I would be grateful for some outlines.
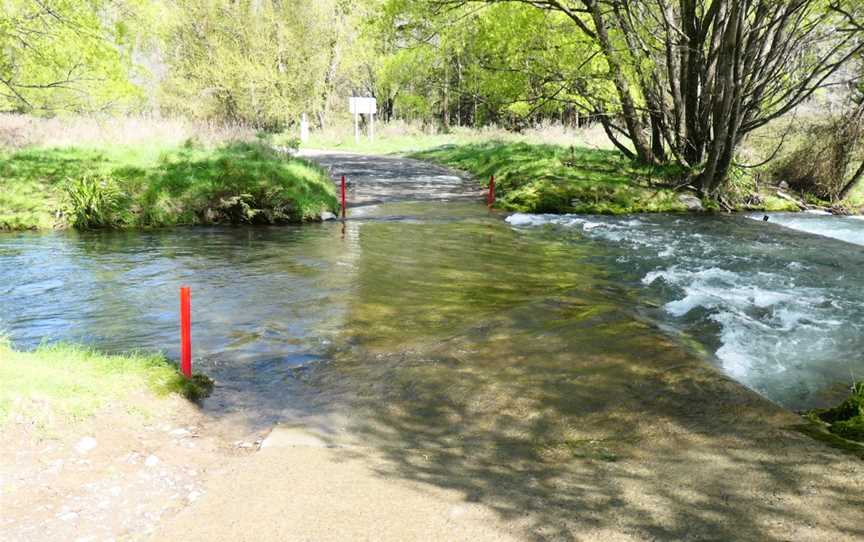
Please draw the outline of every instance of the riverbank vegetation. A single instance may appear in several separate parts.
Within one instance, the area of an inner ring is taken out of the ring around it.
[[[159,397],[175,394],[197,401],[207,396],[212,388],[212,381],[201,374],[189,381],[179,373],[175,365],[161,355],[149,354],[105,355],[85,347],[64,344],[46,345],[29,352],[15,351],[4,341],[0,346],[0,408],[0,426],[15,418],[39,425],[60,422],[81,421],[112,402],[123,403],[126,398],[141,393]]]
[[[446,146],[414,154],[417,158],[429,160],[467,171],[484,181],[487,187],[490,176],[495,175],[497,206],[512,211],[546,213],[609,213],[613,214],[686,210],[686,206],[678,199],[672,184],[681,178],[681,172],[673,169],[636,165],[614,150],[602,150],[521,143],[490,143]]]
[[[824,425],[829,432],[845,439],[864,443],[864,381],[854,383],[850,397],[834,408],[812,410],[806,414],[808,418]]]
[[[65,147],[27,147],[17,150],[0,151],[0,229],[12,230],[72,227],[83,229],[226,223],[270,224],[318,219],[323,211],[335,211],[337,204],[333,185],[326,172],[314,164],[288,156],[263,143],[235,141],[209,147],[191,140],[181,145],[164,147],[157,144],[128,146],[116,145]]]
[[[419,151],[431,140],[453,144],[451,132],[463,128],[520,134],[546,124],[601,130],[633,187],[611,193],[613,208],[652,209],[653,201],[622,205],[629,198],[653,197],[641,189],[645,170],[677,171],[710,208],[771,208],[776,201],[764,201],[768,182],[794,193],[789,201],[814,199],[835,206],[851,201],[864,174],[863,130],[837,119],[860,119],[864,93],[861,81],[864,46],[864,5],[853,0],[776,2],[770,1],[618,2],[571,0],[565,2],[340,0],[270,2],[193,0],[60,2],[48,8],[44,3],[15,0],[0,14],[0,42],[11,61],[0,66],[0,110],[50,117],[87,112],[110,116],[144,113],[270,133],[269,138],[293,140],[303,114],[312,123],[311,145],[325,145],[334,129],[341,131],[337,147],[363,151],[383,148],[381,144],[354,143],[346,102],[349,95],[375,96],[380,122],[418,124],[424,135],[391,141],[389,152]],[[309,210],[301,201],[288,205],[281,197],[265,208],[236,194],[225,201],[234,220],[254,208],[256,220],[296,219]],[[133,213],[133,223],[188,223],[214,206],[188,206],[186,201],[176,220],[163,213]],[[825,127],[804,127],[787,134],[788,120],[800,115],[819,120]],[[765,136],[777,144],[758,157],[749,156],[752,139]],[[808,160],[809,142],[817,141],[818,160]],[[110,221],[124,223],[130,218],[121,213]],[[77,181],[93,187],[106,179]],[[580,146],[575,140],[561,143],[564,149]]]

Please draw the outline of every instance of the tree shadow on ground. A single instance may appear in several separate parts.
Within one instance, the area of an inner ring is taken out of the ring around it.
[[[478,244],[446,243],[446,230],[433,238],[421,227],[401,233],[410,241],[388,259],[390,270],[382,268],[375,249],[377,225],[360,236],[369,245],[360,258],[357,294],[349,310],[346,341],[330,351],[329,359],[303,377],[328,410],[350,413],[349,429],[358,443],[385,455],[389,461],[378,474],[459,491],[467,502],[483,503],[530,540],[616,539],[717,540],[857,539],[864,536],[864,529],[856,519],[864,502],[861,489],[862,464],[794,431],[798,418],[727,378],[635,316],[628,293],[604,284],[600,272],[581,262],[590,256],[586,251],[550,243],[523,244],[504,233],[498,248],[507,262],[493,265]],[[394,273],[406,272],[411,280],[394,287]],[[455,260],[474,273],[446,271]]]

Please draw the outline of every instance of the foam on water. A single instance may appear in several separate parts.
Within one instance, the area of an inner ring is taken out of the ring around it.
[[[816,402],[819,390],[855,371],[864,376],[861,303],[864,273],[855,269],[855,258],[864,261],[855,248],[846,258],[827,252],[823,241],[761,223],[737,219],[657,216],[638,219],[571,215],[537,215],[517,214],[506,219],[512,226],[531,229],[546,225],[559,229],[564,237],[576,234],[578,242],[601,242],[621,249],[610,263],[616,273],[645,289],[645,295],[660,298],[662,309],[654,316],[693,335],[714,352],[718,364],[730,375],[779,402],[795,407]],[[852,223],[864,238],[864,224],[833,216],[811,216],[797,219],[825,231],[840,232]]]
[[[770,222],[792,229],[832,238],[859,245],[864,245],[864,217],[852,216],[835,216],[823,211],[808,211],[804,213],[777,213],[768,215]],[[763,215],[751,215],[747,217],[756,220],[762,220]]]

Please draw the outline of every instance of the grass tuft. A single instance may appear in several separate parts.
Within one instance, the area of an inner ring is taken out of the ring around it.
[[[864,381],[853,384],[851,396],[835,408],[810,410],[806,415],[810,420],[822,422],[829,432],[842,438],[858,442],[864,442]]]
[[[203,375],[195,375],[189,381],[179,373],[175,364],[158,354],[105,355],[87,347],[67,344],[44,345],[31,352],[14,351],[7,343],[0,343],[0,419],[0,426],[14,416],[44,425],[53,419],[80,421],[112,401],[122,401],[132,393],[138,391],[163,396],[175,393],[194,401],[200,401],[212,391],[213,381]]]

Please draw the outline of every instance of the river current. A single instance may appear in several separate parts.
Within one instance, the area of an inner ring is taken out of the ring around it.
[[[288,373],[331,356],[334,345],[361,345],[388,349],[445,341],[505,314],[513,314],[507,325],[547,338],[550,322],[539,324],[527,314],[563,306],[602,306],[656,326],[658,336],[673,336],[683,347],[697,351],[727,374],[778,403],[794,409],[826,404],[854,379],[864,378],[864,220],[812,215],[774,215],[770,217],[661,215],[629,217],[562,216],[489,213],[476,202],[444,203],[389,203],[356,209],[347,223],[332,222],[295,227],[189,228],[143,232],[69,232],[8,234],[0,237],[0,329],[18,348],[32,348],[46,341],[80,341],[108,351],[157,350],[177,357],[177,292],[181,283],[193,286],[193,346],[197,360],[229,386]],[[597,341],[610,340],[597,324],[578,333],[597,333]]]

